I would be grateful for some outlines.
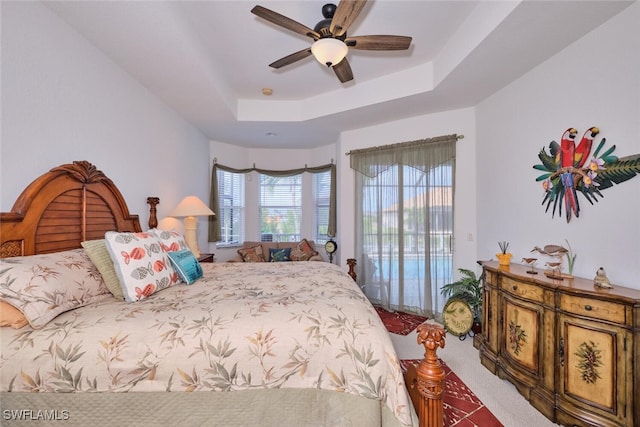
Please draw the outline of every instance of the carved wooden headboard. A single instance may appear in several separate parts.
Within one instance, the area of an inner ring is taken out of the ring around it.
[[[81,241],[104,238],[105,231],[142,231],[138,216],[130,214],[124,198],[114,183],[92,164],[87,161],[75,161],[71,164],[67,164],[54,168],[36,179],[24,190],[15,203],[11,211],[0,213],[0,257],[7,257],[57,252],[81,247]]]

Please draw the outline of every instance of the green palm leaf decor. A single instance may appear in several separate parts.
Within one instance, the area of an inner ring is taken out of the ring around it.
[[[616,148],[615,144],[605,150],[606,139],[602,138],[591,158],[589,158],[591,142],[599,132],[598,127],[592,127],[585,133],[580,144],[576,147],[573,140],[577,131],[572,128],[568,129],[563,136],[562,145],[555,141],[549,142],[548,153],[544,147],[539,152],[538,157],[541,163],[533,166],[535,170],[545,172],[536,178],[536,182],[541,182],[545,192],[542,202],[546,213],[551,209],[552,217],[557,213],[562,217],[564,206],[567,223],[574,213],[578,218],[580,210],[577,194],[580,194],[592,205],[604,197],[602,191],[629,180],[640,173],[640,154],[637,154],[619,158],[613,154]],[[566,161],[567,156],[571,156],[573,160]],[[567,162],[573,164],[567,167]]]

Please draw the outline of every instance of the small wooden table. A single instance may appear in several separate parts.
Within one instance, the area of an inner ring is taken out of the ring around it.
[[[209,254],[205,253],[201,253],[199,257],[198,256],[198,261],[201,263],[213,263],[214,261],[214,255],[213,253]]]

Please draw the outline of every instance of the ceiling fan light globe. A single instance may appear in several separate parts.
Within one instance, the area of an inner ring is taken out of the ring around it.
[[[320,63],[329,67],[336,64],[340,63],[348,53],[348,47],[343,41],[333,38],[322,38],[314,42],[311,47],[311,51],[314,56]]]

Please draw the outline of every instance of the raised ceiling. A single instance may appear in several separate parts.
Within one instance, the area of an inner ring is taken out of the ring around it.
[[[250,147],[271,148],[312,148],[336,142],[341,131],[369,126],[387,121],[434,112],[473,106],[558,52],[630,5],[633,1],[535,1],[430,1],[370,0],[349,30],[349,35],[392,34],[412,36],[413,40],[409,51],[377,52],[351,50],[348,55],[355,79],[345,84],[340,83],[333,72],[310,57],[278,70],[267,67],[271,62],[310,45],[311,39],[283,29],[251,14],[250,9],[258,4],[295,20],[311,28],[322,19],[321,8],[327,1],[67,1],[45,2],[48,7],[112,60],[212,140]],[[267,97],[261,93],[266,86],[274,93]]]

